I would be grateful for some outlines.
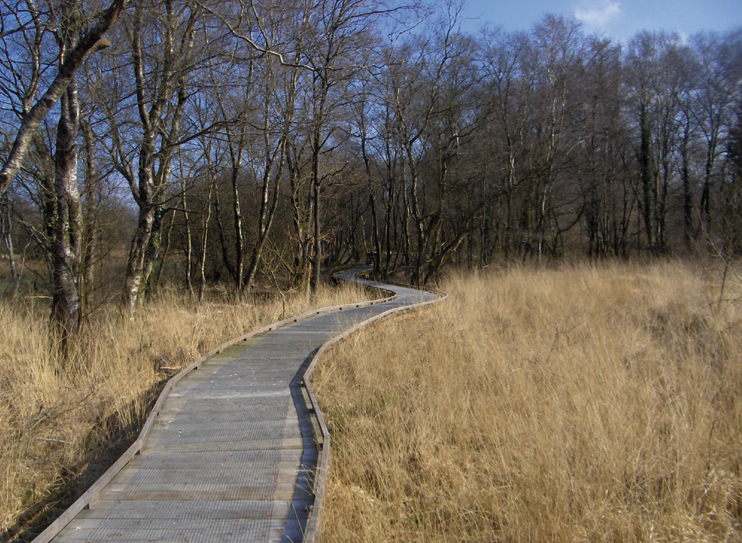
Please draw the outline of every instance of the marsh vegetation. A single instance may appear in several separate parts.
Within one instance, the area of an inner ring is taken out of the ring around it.
[[[196,303],[177,291],[165,289],[133,322],[115,308],[102,313],[69,348],[66,358],[55,348],[46,311],[30,303],[0,304],[0,481],[0,533],[0,537],[10,537],[32,526],[35,516],[41,525],[82,492],[123,451],[122,446],[135,438],[148,413],[147,409],[166,379],[186,365],[223,342],[270,323],[311,309],[368,299],[371,293],[352,285],[339,288],[322,287],[316,298],[300,293],[289,294],[285,300],[277,296],[227,301],[216,298]]]
[[[495,272],[454,274],[442,284],[450,300],[415,317],[385,322],[337,346],[315,374],[314,385],[333,436],[333,454],[322,541],[556,541],[739,541],[742,537],[742,322],[738,278],[719,304],[719,275],[703,275],[697,266],[671,262],[648,265],[608,264],[535,269],[516,267]]]

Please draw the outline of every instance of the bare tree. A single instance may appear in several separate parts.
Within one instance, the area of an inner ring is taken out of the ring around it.
[[[480,51],[483,76],[483,113],[491,118],[481,150],[482,154],[493,156],[495,161],[487,177],[498,177],[504,181],[495,184],[491,191],[504,193],[504,211],[497,211],[505,216],[495,218],[500,230],[489,233],[490,224],[483,225],[483,238],[495,237],[500,239],[501,249],[507,258],[519,251],[519,241],[515,239],[519,231],[517,224],[519,216],[517,209],[516,192],[519,182],[519,171],[526,168],[525,136],[527,128],[528,108],[533,90],[526,63],[530,43],[526,34],[508,34],[498,29],[487,31],[480,41]]]
[[[452,221],[451,206],[455,206],[451,168],[461,150],[461,142],[467,140],[475,130],[476,121],[473,116],[467,114],[467,98],[474,80],[472,42],[458,32],[459,6],[449,3],[447,12],[427,35],[418,36],[395,51],[391,50],[387,61],[399,145],[403,150],[406,164],[401,176],[407,198],[402,228],[406,229],[407,217],[411,218],[415,229],[416,248],[411,276],[413,283],[424,283],[437,274],[444,263],[459,247],[466,233],[466,228],[445,228]],[[466,222],[473,220],[475,211]]]
[[[658,54],[658,44],[656,38],[651,33],[644,32],[633,39],[630,45],[628,60],[629,69],[628,71],[629,83],[636,106],[636,116],[639,134],[638,164],[639,170],[639,184],[642,203],[642,211],[649,252],[658,253],[657,232],[657,188],[654,182],[655,164],[652,149],[653,140],[652,135],[655,119],[653,115],[654,93],[657,85],[655,80],[658,74],[654,67]]]
[[[307,95],[308,102],[305,106],[308,112],[309,128],[307,137],[310,151],[310,172],[313,212],[313,239],[311,287],[314,291],[319,285],[323,258],[322,249],[322,230],[321,195],[324,183],[343,170],[343,165],[325,170],[321,160],[327,148],[337,143],[338,125],[332,122],[333,116],[344,101],[341,82],[359,71],[359,58],[356,54],[368,38],[378,16],[384,12],[384,8],[373,0],[337,0],[332,2],[320,3],[310,15],[311,19],[309,27],[311,33],[305,52],[307,65],[311,68],[311,82]]]
[[[691,111],[705,143],[704,153],[705,157],[703,173],[702,188],[699,205],[702,223],[699,227],[708,230],[712,227],[712,187],[714,179],[718,173],[716,168],[719,158],[726,150],[721,142],[733,122],[734,97],[738,87],[738,81],[725,75],[724,70],[722,38],[718,34],[703,34],[695,35],[692,44],[692,49],[696,57],[697,77],[695,84],[694,100]]]
[[[201,10],[186,1],[164,0],[161,11],[158,5],[149,9],[144,1],[137,2],[133,16],[126,22],[125,29],[130,56],[123,61],[133,72],[134,88],[130,90],[126,82],[116,82],[118,94],[110,97],[106,107],[112,145],[111,153],[117,170],[127,181],[139,210],[137,227],[131,242],[127,263],[123,300],[130,317],[134,317],[159,254],[166,193],[170,183],[173,156],[181,141],[181,123],[189,97],[189,75],[194,68],[196,54],[206,54],[202,44],[195,45],[196,28],[201,21]],[[129,110],[122,106],[130,94],[134,94],[136,118],[128,118]],[[120,77],[124,77],[125,66],[115,67]],[[130,128],[138,124],[138,133]]]
[[[281,69],[275,59],[269,58],[264,63],[262,73],[262,90],[260,116],[262,117],[260,154],[262,159],[255,172],[259,178],[258,189],[259,200],[255,224],[256,235],[244,283],[245,288],[250,288],[253,284],[257,271],[274,219],[279,199],[280,184],[286,158],[286,145],[294,122],[297,76],[295,66],[276,72]],[[277,83],[282,77],[286,80],[282,86]]]
[[[127,0],[114,0],[108,8],[92,17],[83,27],[79,28],[80,35],[74,44],[64,49],[62,58],[55,77],[40,97],[41,74],[43,35],[46,31],[47,25],[41,18],[45,15],[53,14],[52,3],[46,13],[42,13],[32,1],[18,2],[11,5],[7,2],[3,2],[8,11],[2,16],[3,30],[3,38],[17,33],[21,35],[29,46],[30,63],[34,68],[29,84],[25,86],[21,99],[22,107],[20,118],[20,124],[9,154],[0,170],[0,194],[5,193],[22,166],[35,132],[52,107],[59,101],[73,80],[77,70],[91,52],[110,43],[102,37],[118,18],[125,6]],[[13,69],[12,64],[8,63],[3,67]],[[23,78],[22,74],[15,73],[15,78]],[[11,27],[6,29],[6,23],[10,23]],[[86,11],[80,9],[81,14]]]
[[[60,100],[60,116],[57,126],[55,159],[55,175],[56,215],[53,260],[52,320],[60,327],[64,342],[68,335],[79,327],[80,306],[79,277],[80,254],[82,231],[82,211],[77,176],[77,163],[78,159],[77,138],[79,127],[79,104],[75,77],[74,73]],[[80,29],[76,27],[81,14],[78,10],[82,7],[76,2],[69,1],[62,4],[60,8],[58,27],[58,40],[61,63],[65,63],[69,49],[74,49],[80,36]]]
[[[254,60],[248,56],[247,61],[241,63],[233,58],[229,64],[232,68],[233,73],[240,74],[239,83],[234,86],[234,96],[224,96],[225,92],[231,92],[232,88],[223,89],[215,81],[214,88],[214,93],[221,116],[226,119],[231,118],[236,120],[225,125],[225,134],[230,166],[229,173],[232,203],[234,235],[234,249],[235,257],[234,266],[230,266],[226,248],[224,252],[225,264],[233,278],[236,290],[241,291],[243,287],[244,275],[244,238],[243,215],[241,200],[240,183],[248,142],[250,117],[249,112],[250,102],[254,91],[253,86]],[[210,77],[214,80],[215,76],[212,68]],[[227,103],[227,99],[232,102],[231,106]]]

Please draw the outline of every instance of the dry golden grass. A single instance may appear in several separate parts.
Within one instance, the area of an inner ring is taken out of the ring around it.
[[[676,262],[643,266],[613,265],[545,270],[516,269],[483,276],[456,276],[441,286],[451,295],[449,301],[419,315],[382,324],[340,344],[315,372],[314,383],[334,439],[323,531],[323,542],[448,541],[578,542],[583,541],[742,541],[742,314],[736,300],[717,304],[718,285],[703,280],[700,273]],[[726,297],[733,297],[740,284],[726,283]]]
[[[64,367],[51,353],[47,310],[29,305],[0,303],[0,537],[18,523],[20,515],[39,508],[55,490],[84,470],[92,458],[124,429],[134,433],[146,417],[146,407],[158,385],[164,378],[219,344],[259,327],[314,308],[369,299],[369,294],[353,284],[339,289],[324,289],[314,300],[302,295],[240,303],[188,303],[175,293],[166,292],[144,308],[133,323],[113,308],[100,311],[89,325],[79,342],[72,346],[69,360]]]

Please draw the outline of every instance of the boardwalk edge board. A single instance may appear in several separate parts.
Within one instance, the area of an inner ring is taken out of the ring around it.
[[[319,445],[319,439],[316,439],[321,455],[315,479],[315,498],[314,505],[308,521],[306,532],[303,539],[304,543],[319,543],[320,539],[321,518],[326,489],[326,481],[330,464],[331,448],[331,438],[318,402],[311,385],[311,377],[323,354],[327,351],[336,343],[343,340],[352,334],[382,320],[404,313],[421,310],[444,301],[448,298],[448,294],[432,288],[421,288],[425,290],[437,294],[438,298],[424,302],[391,309],[359,323],[324,343],[315,354],[303,376],[303,384],[309,397],[313,414],[317,420],[322,434],[322,446]],[[408,285],[396,284],[409,289]],[[396,283],[386,282],[391,285]],[[355,278],[347,280],[358,280]]]
[[[33,543],[49,543],[82,511],[89,508],[96,503],[101,491],[141,450],[144,442],[164,402],[177,383],[211,357],[222,352],[226,348],[248,340],[253,337],[320,314],[329,313],[346,309],[382,304],[396,299],[398,295],[382,288],[375,287],[392,295],[387,297],[368,301],[332,306],[316,309],[264,326],[221,344],[194,361],[168,380],[148,416],[137,439],[107,471],[61,515],[33,540]]]

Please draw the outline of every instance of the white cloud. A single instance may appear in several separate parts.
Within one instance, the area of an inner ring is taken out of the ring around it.
[[[595,6],[583,9],[583,8],[576,9],[575,14],[576,18],[582,22],[587,26],[593,28],[602,28],[618,16],[621,12],[620,2],[614,2],[603,0],[600,6]]]

